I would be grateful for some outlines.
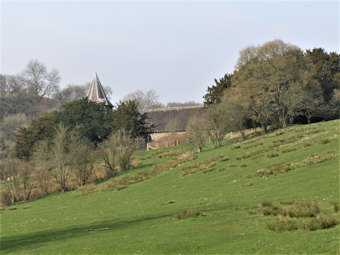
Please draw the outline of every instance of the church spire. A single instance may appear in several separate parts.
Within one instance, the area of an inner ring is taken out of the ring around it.
[[[95,72],[91,83],[89,89],[87,93],[87,97],[89,101],[91,101],[99,103],[105,102],[105,104],[111,107],[113,107],[113,106],[109,101],[106,96],[105,92],[101,84],[96,72]]]

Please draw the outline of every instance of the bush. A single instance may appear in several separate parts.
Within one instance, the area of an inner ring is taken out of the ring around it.
[[[11,195],[9,191],[6,189],[7,190],[2,190],[0,194],[0,203],[4,206],[8,206],[13,204],[13,200]]]

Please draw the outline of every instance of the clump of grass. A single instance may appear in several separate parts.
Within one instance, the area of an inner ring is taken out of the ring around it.
[[[237,149],[241,148],[240,144],[236,144],[231,148],[233,149]]]
[[[278,202],[283,205],[291,205],[295,203],[295,201],[293,200],[286,200]]]
[[[179,220],[191,218],[196,218],[200,216],[205,216],[205,214],[193,209],[188,209],[183,211],[182,211],[173,215],[173,219]]]
[[[271,166],[267,167],[263,169],[257,170],[255,175],[259,177],[263,177],[280,174],[280,173],[284,173],[290,171],[292,168],[291,164],[287,163],[283,163],[279,164],[275,164]]]
[[[253,148],[264,144],[261,142],[257,142],[259,143],[251,143],[248,145],[244,146],[244,150],[245,149]]]
[[[247,158],[257,155],[264,153],[268,151],[268,149],[261,149],[257,150],[244,153],[242,156],[243,158]]]
[[[279,209],[270,202],[268,201],[262,201],[260,204],[254,207],[253,206],[249,212],[251,214],[256,214],[264,216],[273,215],[277,215],[277,210]]]
[[[237,161],[238,160],[241,160],[243,158],[240,156],[236,156]]]
[[[247,165],[245,164],[241,164],[242,169],[243,167],[247,167]]]
[[[340,208],[340,205],[339,201],[332,201],[331,204],[333,208],[335,213],[338,213]]]
[[[320,214],[316,217],[311,219],[300,219],[284,218],[280,218],[274,221],[270,222],[267,223],[267,227],[269,230],[276,231],[289,231],[301,229],[300,230],[314,231],[320,229],[325,229],[333,227],[337,225],[338,221],[335,217],[322,214]]]
[[[276,231],[289,231],[296,230],[298,229],[298,225],[296,220],[292,219],[281,218],[274,221],[270,222],[267,223],[267,227],[269,230]]]
[[[308,147],[314,145],[310,142],[307,142],[303,144],[303,147]]]
[[[324,138],[319,140],[316,142],[319,144],[326,144],[330,143],[330,139]]]
[[[275,152],[272,153],[268,154],[267,153],[267,158],[272,158],[280,156],[279,153]]]
[[[282,145],[283,145],[295,142],[296,141],[303,137],[305,135],[301,134],[297,133],[298,134],[294,134],[287,136],[288,137],[278,139],[273,141],[273,144],[277,146]]]
[[[281,151],[282,153],[286,153],[291,152],[297,150],[296,148],[286,148]]]
[[[225,156],[221,158],[220,157],[220,161],[228,161],[229,159],[229,157]]]
[[[296,218],[303,217],[316,217],[321,211],[319,206],[315,204],[306,202],[308,203],[294,203],[291,205],[286,206],[282,206],[278,208],[278,214],[283,215],[281,216],[296,217]]]

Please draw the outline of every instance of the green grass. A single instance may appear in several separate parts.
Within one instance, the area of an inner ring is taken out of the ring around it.
[[[141,182],[126,185],[125,189],[118,190],[109,185],[125,175],[122,175],[97,185],[88,190],[81,190],[54,194],[38,200],[16,204],[1,211],[1,254],[106,254],[110,253],[125,254],[225,254],[229,253],[248,254],[285,254],[289,253],[302,254],[336,254],[339,243],[339,225],[328,224],[330,228],[318,229],[310,226],[317,218],[303,218],[306,227],[296,227],[294,218],[277,218],[287,216],[250,214],[251,208],[260,204],[264,206],[273,205],[288,208],[295,203],[301,205],[308,203],[317,205],[325,216],[339,219],[339,214],[333,204],[339,205],[339,120],[303,126],[296,126],[234,144],[231,140],[225,145],[214,150],[210,144],[195,158],[180,162],[173,167],[171,161],[178,162],[179,155],[159,158],[159,152],[140,151],[135,156],[141,160],[140,166],[125,174],[131,178],[140,173],[151,170],[158,162],[160,171]],[[295,166],[287,171],[276,171],[277,167],[285,165]],[[182,146],[171,150],[190,152],[190,147]],[[256,174],[264,170],[273,170],[274,174]],[[269,226],[283,231],[271,231]],[[287,224],[291,231],[284,231]],[[310,142],[310,146],[303,145]]]

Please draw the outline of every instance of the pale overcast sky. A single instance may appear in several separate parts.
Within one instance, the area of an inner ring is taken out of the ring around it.
[[[58,70],[62,78],[61,83],[62,88],[69,84],[82,84],[91,80],[96,71],[103,85],[112,87],[113,93],[112,101],[115,103],[129,93],[139,89],[145,91],[151,89],[156,90],[160,97],[160,101],[164,103],[171,101],[183,102],[191,100],[201,102],[208,86],[214,84],[214,78],[220,78],[226,73],[233,72],[240,50],[249,45],[257,45],[273,39],[279,39],[306,49],[321,47],[328,51],[339,51],[339,1],[161,1],[7,1],[1,0],[1,74],[16,74],[23,70],[30,59],[36,59],[44,63],[50,71],[53,67]]]

